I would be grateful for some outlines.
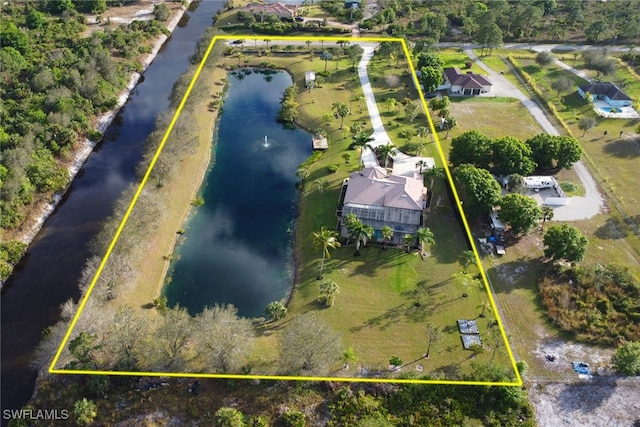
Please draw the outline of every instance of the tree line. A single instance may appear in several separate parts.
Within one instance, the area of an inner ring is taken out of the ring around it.
[[[90,36],[81,36],[87,29],[85,18],[80,12],[99,13],[111,5],[124,2],[86,1],[68,1],[11,2],[3,6],[3,18],[0,24],[0,61],[3,65],[0,71],[0,96],[3,100],[3,107],[0,113],[0,148],[2,152],[0,163],[0,228],[10,230],[19,228],[23,223],[31,205],[66,188],[69,178],[65,165],[72,159],[74,148],[81,139],[88,138],[97,142],[103,135],[92,129],[92,123],[97,115],[116,107],[118,94],[125,88],[130,73],[141,70],[140,55],[150,51],[147,41],[167,30],[157,21],[138,21],[122,27],[93,32]]]
[[[458,27],[463,33],[462,37],[471,38],[488,51],[502,44],[503,39],[511,41],[532,40],[548,41],[565,40],[569,37],[596,43],[609,40],[620,43],[632,44],[640,39],[640,5],[636,2],[607,2],[572,0],[563,1],[551,0],[539,0],[528,2],[515,2],[506,0],[488,1],[462,0],[451,2],[403,2],[395,0],[382,0],[378,2],[381,12],[361,23],[361,28],[376,31],[384,30],[388,33],[398,36],[420,37],[430,45],[436,44],[443,39],[460,38],[451,32],[451,26]]]

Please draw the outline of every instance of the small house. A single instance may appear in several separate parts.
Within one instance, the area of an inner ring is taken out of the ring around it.
[[[583,99],[587,99],[587,92],[592,95],[594,100],[603,100],[608,104],[615,107],[627,107],[632,106],[633,100],[613,83],[590,83],[592,84],[580,85],[579,84],[577,92]]]
[[[298,14],[298,6],[292,6],[279,2],[273,3],[254,3],[247,5],[242,9],[246,12],[254,13],[254,16],[259,16],[261,22],[267,15],[272,15],[277,17],[282,20],[293,21]]]

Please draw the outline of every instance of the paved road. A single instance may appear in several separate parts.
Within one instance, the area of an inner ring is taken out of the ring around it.
[[[581,161],[574,164],[573,168],[580,180],[585,190],[585,196],[579,196],[569,197],[569,201],[567,205],[554,207],[554,220],[568,221],[591,218],[601,212],[604,206],[604,200],[597,188],[597,184],[582,162]],[[500,96],[510,96],[519,99],[530,112],[545,132],[552,135],[559,135],[559,133],[547,118],[542,109],[533,101],[524,94],[506,78],[493,70],[485,64],[468,48],[464,52],[482,68],[489,74],[490,78],[496,89],[492,88],[492,94]]]

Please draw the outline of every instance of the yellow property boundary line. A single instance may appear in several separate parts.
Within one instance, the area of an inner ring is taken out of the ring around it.
[[[52,374],[71,374],[94,375],[174,377],[279,380],[358,382],[377,383],[400,383],[498,386],[522,386],[523,382],[518,370],[509,342],[484,270],[456,189],[430,113],[416,74],[406,42],[403,38],[391,38],[365,37],[354,39],[347,37],[262,36],[254,36],[242,35],[228,36],[214,35],[187,89],[135,194],[105,254],[49,367],[48,372]],[[499,328],[516,378],[515,382],[464,381],[375,378],[308,377],[298,376],[219,374],[160,372],[105,371],[57,369],[55,367],[85,306],[128,219],[173,128],[207,60],[216,41],[238,39],[238,38],[250,40],[307,41],[336,41],[355,40],[363,42],[397,42],[401,44],[408,63],[426,115],[443,165],[464,225],[465,230],[475,256],[492,309],[496,316]]]

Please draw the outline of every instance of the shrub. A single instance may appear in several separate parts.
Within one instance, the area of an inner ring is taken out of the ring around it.
[[[333,164],[328,166],[327,165],[327,169],[332,173],[336,173],[338,171],[339,167],[338,165]]]
[[[103,134],[99,131],[95,130],[89,130],[87,133],[87,138],[94,142],[98,142],[103,138]]]

